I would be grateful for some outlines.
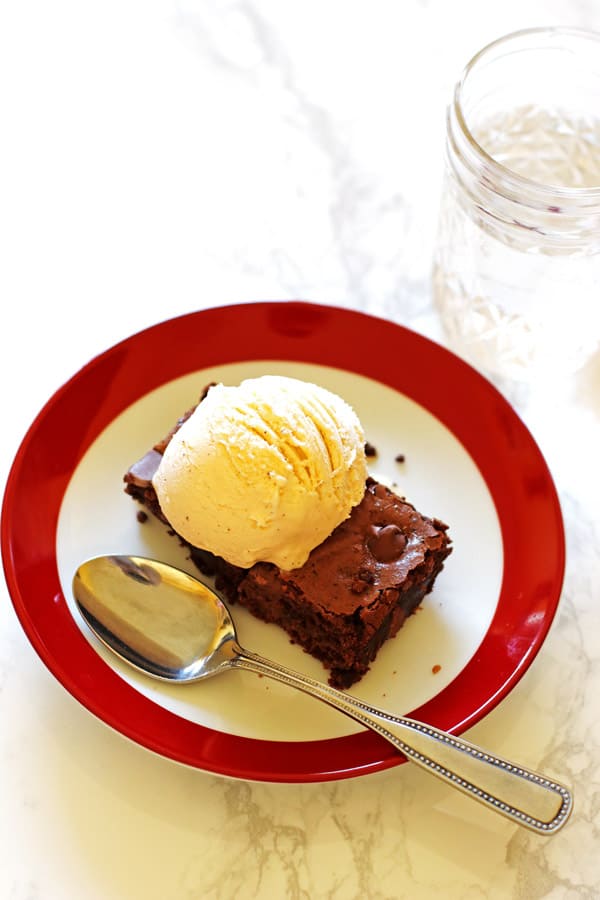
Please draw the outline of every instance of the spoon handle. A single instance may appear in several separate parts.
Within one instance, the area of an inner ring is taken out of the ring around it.
[[[230,659],[230,665],[269,677],[296,688],[324,702],[375,731],[392,743],[401,753],[434,775],[511,820],[537,833],[548,835],[563,827],[572,810],[572,794],[566,787],[539,774],[484,751],[473,744],[423,723],[404,717],[398,717],[364,703],[356,698],[237,646],[235,655]]]

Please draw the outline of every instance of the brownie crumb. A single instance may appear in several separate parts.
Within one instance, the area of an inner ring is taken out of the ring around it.
[[[396,455],[395,460],[396,462],[400,463],[404,463],[406,458],[404,454],[400,453]]]
[[[144,523],[148,520],[148,516],[147,513],[140,509],[137,513],[136,517],[138,522],[143,524]]]
[[[374,445],[367,441],[364,447],[365,455],[370,458],[377,456],[377,450]]]

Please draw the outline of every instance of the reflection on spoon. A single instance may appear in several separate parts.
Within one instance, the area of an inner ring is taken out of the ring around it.
[[[301,690],[335,708],[389,740],[396,749],[434,775],[519,824],[541,834],[553,834],[565,824],[572,810],[572,795],[566,787],[539,774],[492,755],[467,742],[423,723],[391,714],[368,705],[350,695],[263,658],[239,645],[232,620],[224,603],[211,589],[186,573],[163,563],[135,556],[107,556],[90,559],[79,567],[73,579],[73,592],[77,605],[88,625],[101,641],[122,659],[144,673],[164,681],[182,683],[197,681],[236,667],[267,676]]]

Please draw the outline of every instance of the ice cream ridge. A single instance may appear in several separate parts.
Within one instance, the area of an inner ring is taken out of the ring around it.
[[[152,481],[162,513],[174,530],[190,544],[208,551],[234,565],[248,569],[258,562],[269,562],[288,572],[303,566],[312,550],[325,540],[363,498],[367,476],[364,433],[356,413],[343,399],[322,387],[293,378],[269,375],[244,380],[237,386],[215,385],[169,441]]]

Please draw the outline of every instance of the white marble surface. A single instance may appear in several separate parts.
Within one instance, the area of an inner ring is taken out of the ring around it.
[[[493,6],[454,0],[294,3],[289,0],[137,0],[9,2],[0,6],[0,269],[3,432],[0,454],[3,481],[26,428],[49,394],[93,355],[135,330],[179,313],[221,303],[297,297],[376,312],[442,339],[430,299],[429,272],[440,172],[444,109],[454,78],[466,59],[486,41],[518,27],[559,23],[600,28],[600,7],[585,0],[509,0]],[[558,396],[511,395],[548,459],[561,496],[568,538],[568,565],[560,611],[539,657],[512,694],[468,735],[471,739],[530,767],[542,769],[574,785],[577,806],[570,824],[552,839],[532,836],[408,766],[371,777],[321,785],[289,786],[231,782],[177,766],[137,748],[96,721],[71,698],[38,660],[16,619],[4,584],[0,601],[0,897],[10,900],[147,900],[285,897],[340,900],[441,897],[468,900],[596,898],[600,895],[600,727],[600,482],[597,463],[600,432],[600,360],[596,359]]]

